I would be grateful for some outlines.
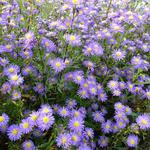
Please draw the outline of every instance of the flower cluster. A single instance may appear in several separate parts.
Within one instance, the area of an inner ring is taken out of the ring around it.
[[[149,74],[150,66],[150,38],[149,31],[150,25],[149,21],[150,15],[150,11],[147,0],[140,1],[120,0],[63,0],[54,2],[41,0],[36,0],[32,1],[2,0],[0,3],[0,94],[0,144],[7,149],[22,149],[26,150],[45,149],[68,149],[87,150],[104,149],[110,146],[110,149],[125,148],[137,148],[141,149],[149,146],[150,141],[149,136],[150,132],[150,78]]]

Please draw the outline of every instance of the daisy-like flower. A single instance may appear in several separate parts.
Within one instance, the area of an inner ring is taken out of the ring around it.
[[[103,101],[101,102],[105,102],[107,99],[107,94],[105,93],[102,92],[104,91],[99,91],[98,94],[98,100]]]
[[[87,139],[91,138],[91,140],[94,136],[94,133],[92,128],[85,128],[85,130],[83,134],[84,134],[84,135]]]
[[[118,103],[115,103],[114,107],[116,111],[120,111],[124,112],[125,108],[125,106],[120,102],[116,102]]]
[[[11,85],[16,86],[17,86],[23,83],[23,77],[20,76],[22,75],[13,74],[9,76],[9,81]]]
[[[11,66],[10,64],[8,68],[7,66],[4,70],[4,75],[7,75],[8,76],[12,74],[17,74],[20,70],[18,66],[16,65],[11,64]]]
[[[131,60],[131,64],[136,68],[142,67],[141,66],[143,61],[140,56],[134,56]]]
[[[40,115],[37,120],[37,125],[39,128],[39,129],[43,130],[41,131],[47,130],[53,125],[54,121],[55,120],[53,116],[49,114],[40,114]]]
[[[21,128],[22,133],[26,134],[32,131],[33,127],[33,124],[30,119],[23,119],[20,125],[20,130]]]
[[[52,115],[53,111],[51,107],[47,104],[44,104],[40,106],[42,107],[39,109],[40,114],[41,113]]]
[[[7,132],[8,136],[11,141],[15,141],[20,139],[21,138],[22,132],[19,126],[17,125],[10,125],[12,126],[8,127]]]
[[[43,37],[41,41],[41,45],[47,50],[45,51],[49,53],[50,52],[55,52],[56,50],[56,45],[50,40],[44,37]]]
[[[55,58],[57,59],[51,60],[49,62],[50,66],[53,68],[56,73],[58,73],[62,71],[62,69],[63,71],[66,66],[65,62],[60,58]]]
[[[29,118],[33,124],[33,125],[37,125],[37,120],[39,116],[39,112],[37,112],[33,111],[30,115]]]
[[[40,94],[44,94],[45,90],[44,85],[41,83],[37,83],[35,87],[34,86],[34,91]]]
[[[37,138],[42,136],[43,135],[43,131],[40,129],[37,128],[33,130],[33,136],[37,137]]]
[[[84,81],[84,77],[83,76],[84,72],[82,71],[75,71],[73,74],[73,79],[75,83],[80,84]]]
[[[119,60],[119,61],[124,59],[126,54],[126,52],[124,51],[122,51],[118,49],[119,50],[115,50],[112,55],[113,59],[118,60]]]
[[[79,118],[73,118],[69,120],[69,125],[68,125],[71,130],[77,132],[81,132],[83,130],[84,126],[84,122],[82,118],[81,117]]]
[[[66,102],[68,108],[74,108],[77,104],[76,100],[72,99],[68,99]]]
[[[150,90],[148,88],[144,93],[144,97],[148,99],[149,101],[150,99]]]
[[[137,123],[141,129],[145,130],[150,129],[150,116],[146,114],[144,114],[139,116],[138,116],[136,120]]]
[[[99,146],[103,148],[108,146],[108,138],[105,136],[100,136],[98,140],[98,142]]]
[[[112,32],[117,33],[119,32],[122,33],[124,32],[124,28],[119,24],[115,23],[113,23],[112,22],[111,27]]]
[[[138,136],[137,136],[133,134],[132,134],[128,136],[127,141],[127,145],[130,147],[137,147],[138,143]]]
[[[112,80],[108,82],[108,87],[112,90],[114,90],[118,88],[119,84],[117,81],[113,80]]]
[[[6,113],[2,113],[2,115],[0,117],[0,126],[6,125],[8,123],[9,119],[8,115]]]
[[[83,88],[80,88],[78,91],[79,96],[84,99],[89,98],[89,95],[87,90]]]
[[[81,139],[81,138],[76,132],[72,132],[70,133],[71,139],[71,144],[75,146],[77,146],[79,143]]]
[[[126,122],[122,120],[118,120],[116,123],[118,129],[122,129],[126,127]]]
[[[102,122],[102,123],[101,127],[103,132],[106,133],[110,133],[112,130],[112,122],[109,120],[105,121],[107,122]]]
[[[8,59],[6,58],[4,58],[0,57],[0,65],[4,67],[9,63]]]
[[[81,41],[80,36],[79,35],[75,35],[71,34],[72,35],[66,35],[66,40],[70,45],[75,46],[80,46],[82,44]]]
[[[61,108],[59,108],[58,112],[60,116],[65,118],[69,116],[69,110],[67,108],[63,107]]]
[[[56,140],[58,148],[59,147],[63,147],[61,148],[68,149],[71,145],[71,138],[70,134],[66,133],[63,133],[59,134]]]
[[[21,92],[16,90],[15,89],[12,93],[12,99],[15,100],[22,98],[21,97]]]
[[[8,125],[3,125],[1,127],[0,125],[0,130],[3,134],[4,133],[7,131]]]
[[[93,118],[94,121],[97,122],[101,122],[101,123],[105,121],[104,116],[104,114],[102,112],[98,111],[97,111],[92,114]]]
[[[27,140],[25,141],[24,141],[22,145],[23,149],[24,150],[35,150],[35,145],[34,144],[31,140]]]

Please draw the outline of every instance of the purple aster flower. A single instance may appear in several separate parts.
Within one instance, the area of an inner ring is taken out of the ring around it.
[[[9,121],[9,118],[7,114],[6,113],[2,113],[2,115],[0,117],[0,126],[6,125]]]
[[[66,102],[68,108],[72,108],[71,109],[75,107],[77,104],[76,100],[72,99],[68,99]]]
[[[138,116],[136,120],[137,123],[141,129],[146,130],[150,128],[150,116],[146,114],[144,114],[139,116]]]
[[[95,64],[91,61],[85,61],[84,60],[83,65],[89,69],[89,70],[94,71]]]
[[[41,113],[52,115],[53,111],[51,107],[50,108],[49,104],[45,104],[41,105],[41,106],[39,110],[40,114]]]
[[[6,52],[12,52],[14,48],[14,45],[8,44],[9,45],[5,45],[3,48],[5,53]]]
[[[21,99],[21,92],[16,90],[15,89],[12,93],[12,99],[14,100]]]
[[[24,150],[35,150],[35,145],[34,144],[31,140],[27,140],[25,141],[24,141],[22,145],[23,149]]]
[[[51,60],[49,62],[50,66],[53,68],[56,73],[58,73],[62,71],[62,69],[63,71],[66,66],[65,62],[60,58],[55,58],[57,59]]]
[[[0,90],[3,94],[10,93],[11,91],[11,86],[9,82],[5,82],[2,86]]]
[[[134,135],[135,134],[130,134],[127,139],[127,143],[129,147],[137,147],[138,143],[138,136]]]
[[[103,101],[101,102],[105,102],[107,99],[107,94],[106,93],[102,93],[104,92],[99,90],[98,93],[98,100]]]
[[[75,71],[73,74],[73,79],[75,83],[80,84],[84,81],[84,77],[83,76],[84,72],[82,71]]]
[[[78,150],[92,150],[92,148],[88,145],[84,143],[83,143],[79,146]]]
[[[30,66],[25,66],[27,67],[23,68],[22,73],[23,76],[26,76],[33,72],[33,67],[29,65]]]
[[[112,132],[112,122],[109,120],[105,121],[107,122],[102,122],[102,123],[101,127],[103,132],[105,133],[109,133]]]
[[[34,86],[34,91],[40,94],[44,94],[45,90],[44,85],[41,83],[37,83],[35,87]]]
[[[100,136],[98,140],[98,142],[99,146],[103,148],[108,146],[108,138],[105,136]]]
[[[119,61],[124,59],[126,54],[126,52],[124,51],[119,50],[115,50],[112,55],[113,59],[118,60],[119,60]]]
[[[72,35],[74,34],[70,35],[69,34],[65,36],[66,40],[70,45],[75,46],[80,46],[82,44],[81,41],[80,36],[78,35]]]
[[[20,139],[21,138],[22,132],[19,126],[17,125],[10,125],[12,126],[8,127],[7,132],[8,136],[11,141],[15,141]]]
[[[132,111],[132,110],[129,106],[125,106],[125,111],[126,115],[131,115]]]
[[[71,117],[80,118],[82,118],[84,116],[81,112],[81,111],[73,109],[71,112]]]
[[[56,50],[56,45],[50,40],[44,37],[41,39],[41,45],[47,50],[45,51],[49,53],[50,52],[55,52]]]
[[[140,56],[134,56],[131,60],[131,64],[136,68],[142,67],[141,66],[143,61],[142,60]]]
[[[26,51],[22,50],[19,54],[23,59],[27,59],[32,58],[33,54],[34,53],[30,50],[24,50]]]
[[[71,145],[71,138],[70,134],[66,133],[63,133],[59,134],[56,140],[58,148],[59,147],[63,147],[61,148],[68,149]]]
[[[115,89],[114,91],[113,89],[113,96],[120,96],[122,94],[120,90],[119,89]]]
[[[78,91],[79,96],[84,99],[89,98],[89,95],[87,90],[83,88],[80,88]]]
[[[42,136],[43,135],[43,131],[42,130],[37,128],[38,129],[34,129],[33,132],[33,136],[35,136],[37,138]]]
[[[84,126],[84,122],[82,118],[81,117],[79,118],[73,118],[69,120],[69,125],[68,125],[71,130],[77,132],[81,132],[83,130]]]
[[[94,132],[92,128],[85,128],[85,129],[84,133],[83,133],[86,138],[89,139],[89,138],[93,139],[94,135]]]
[[[113,80],[112,80],[108,82],[108,87],[112,90],[118,89],[119,83],[117,81]]]
[[[39,128],[39,129],[43,130],[41,131],[47,130],[53,125],[55,120],[53,116],[49,114],[40,114],[37,120],[37,125]]]
[[[59,108],[58,112],[60,116],[65,118],[69,116],[69,110],[67,108],[63,107],[61,108]]]
[[[112,32],[117,33],[119,32],[122,33],[124,32],[124,28],[119,24],[115,23],[113,23],[112,22],[111,27]]]
[[[101,123],[105,121],[104,116],[104,114],[102,112],[98,111],[97,111],[92,114],[93,118],[94,121],[97,122],[101,122]]]
[[[23,77],[20,76],[22,75],[13,74],[9,76],[9,81],[11,85],[16,86],[17,86],[23,83]]]
[[[37,112],[33,111],[29,116],[29,120],[32,120],[30,121],[34,124],[32,125],[37,125],[37,120],[39,116],[39,112]]]
[[[21,128],[22,133],[26,134],[32,131],[33,127],[33,122],[29,119],[23,119],[20,125],[20,130]]]
[[[96,96],[97,94],[97,87],[95,85],[91,85],[90,83],[88,90],[91,95]]]
[[[0,65],[4,67],[9,63],[8,59],[6,58],[4,58],[0,57]]]
[[[113,117],[117,120],[115,121],[119,120],[123,120],[126,116],[125,112],[123,111],[118,110],[118,111],[115,112],[115,116]]]
[[[148,88],[144,93],[144,97],[148,99],[149,101],[150,99],[150,90]]]
[[[126,126],[126,122],[122,120],[117,120],[116,124],[118,129],[124,129]]]
[[[126,88],[126,83],[122,81],[123,82],[119,82],[119,88],[122,90]]]
[[[70,133],[71,139],[71,144],[75,146],[77,146],[81,140],[81,138],[76,132],[72,132]]]
[[[8,76],[12,74],[16,74],[19,73],[20,70],[18,66],[16,65],[11,64],[11,66],[10,64],[8,68],[7,66],[4,70],[4,75],[7,75]]]
[[[125,110],[125,106],[120,102],[116,102],[114,106],[114,107],[116,111],[120,111],[124,112]]]
[[[9,125],[3,125],[1,126],[0,124],[0,132],[5,133],[6,133],[8,126]]]

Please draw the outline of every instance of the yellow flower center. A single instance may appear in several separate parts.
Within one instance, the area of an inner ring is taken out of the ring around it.
[[[26,51],[23,53],[27,56],[30,54],[28,53],[30,52]]]
[[[49,122],[49,118],[48,117],[44,117],[43,120],[44,123],[48,123]]]
[[[7,45],[6,48],[9,49],[13,46],[10,45]]]
[[[71,37],[70,35],[70,40],[73,41],[77,38],[76,37],[72,35]]]
[[[29,123],[24,123],[23,126],[24,129],[27,129],[29,127]]]
[[[2,116],[0,116],[0,122],[3,122],[4,121],[4,117]]]
[[[87,51],[90,52],[93,50],[89,47],[88,49],[87,47]]]
[[[81,77],[79,76],[77,76],[77,80],[80,81],[81,79]]]
[[[66,114],[67,113],[65,109],[63,111],[62,109],[62,114]]]
[[[79,1],[77,0],[72,0],[73,5],[74,4],[78,4]]]
[[[86,93],[87,92],[83,91],[80,93],[84,96]]]
[[[43,111],[44,113],[48,113],[49,111],[49,109],[48,108],[44,108]]]
[[[110,127],[110,125],[106,125],[106,128],[109,129]]]
[[[31,147],[31,143],[29,142],[27,142],[26,145],[27,148],[30,148]]]
[[[121,52],[116,52],[116,56],[119,56],[117,57],[121,56]]]
[[[131,144],[135,144],[135,142],[132,138],[131,140]]]
[[[62,144],[65,144],[67,141],[66,137],[63,137],[61,141],[62,141]]]
[[[18,130],[17,129],[13,129],[12,132],[13,135],[17,135],[18,134]]]
[[[85,89],[87,86],[88,88],[88,84],[84,84]]]
[[[121,122],[119,122],[119,125],[122,126],[124,124]]]
[[[76,117],[80,115],[78,114],[80,113],[76,112],[74,114]]]
[[[29,33],[25,35],[26,40],[27,39],[31,39],[31,34]]]
[[[61,65],[61,63],[60,62],[56,62],[56,67],[60,67]]]
[[[16,75],[15,75],[11,77],[13,78],[11,79],[14,81],[16,81],[20,78]]]
[[[47,42],[45,42],[45,46],[48,47],[49,45],[49,43]]]
[[[146,96],[150,96],[150,92],[145,93],[148,95]]]
[[[10,73],[14,72],[14,68],[9,68],[9,72],[12,72]]]
[[[142,122],[143,125],[146,125],[148,122],[147,121],[143,119]]]
[[[72,135],[72,140],[76,142],[77,141],[77,137],[74,135],[73,137]]]
[[[91,89],[92,93],[95,93],[97,91],[95,90],[97,89],[93,88]]]
[[[80,123],[77,121],[75,121],[74,124],[75,127],[79,127]]]
[[[31,117],[33,121],[36,121],[38,117],[36,116],[38,115],[34,115]]]

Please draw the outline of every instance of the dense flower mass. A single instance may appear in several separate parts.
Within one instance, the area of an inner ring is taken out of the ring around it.
[[[81,150],[112,149],[145,149],[150,147],[150,78],[149,74],[150,66],[150,9],[148,0],[139,1],[131,0],[48,0],[27,0],[23,1],[19,0],[0,0],[0,149],[21,150],[44,150],[48,149]]]

